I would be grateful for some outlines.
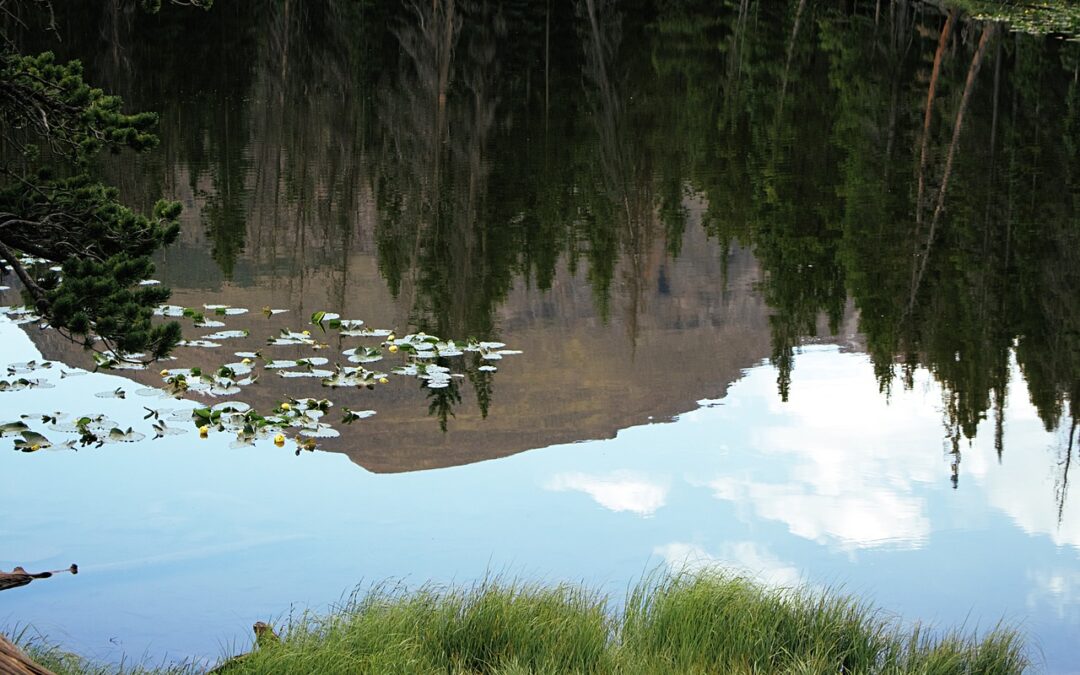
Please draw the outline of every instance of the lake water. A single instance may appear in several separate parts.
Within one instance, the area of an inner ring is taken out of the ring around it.
[[[841,588],[911,620],[983,630],[1003,621],[1027,632],[1041,671],[1080,672],[1080,507],[1069,489],[1080,396],[1080,84],[1080,44],[961,19],[941,45],[944,14],[921,3],[686,2],[420,3],[416,9],[328,1],[262,3],[256,10],[220,0],[210,13],[169,6],[153,17],[110,3],[75,3],[58,11],[58,41],[32,45],[84,60],[89,76],[136,107],[161,112],[160,147],[143,156],[111,159],[98,168],[141,208],[164,196],[184,202],[182,239],[160,256],[156,278],[173,289],[172,303],[225,325],[200,327],[180,317],[188,340],[241,329],[247,336],[212,338],[220,347],[179,347],[176,360],[146,370],[84,373],[94,362],[53,332],[0,317],[0,366],[49,359],[55,366],[11,374],[52,385],[0,393],[1,424],[28,414],[102,415],[146,439],[59,451],[64,421],[26,420],[56,445],[47,452],[0,452],[0,569],[80,566],[80,575],[41,581],[0,596],[0,626],[27,626],[92,659],[203,660],[248,647],[251,623],[327,606],[377,581],[471,583],[488,575],[585,583],[617,595],[657,566],[724,566],[774,584]],[[215,430],[202,440],[186,417],[193,408],[234,399],[264,410],[305,397],[330,398],[333,436],[311,453]],[[370,338],[309,325],[315,311],[330,311],[373,328],[506,345],[438,361],[454,374],[445,388],[394,370],[414,360]],[[258,382],[226,396],[157,397],[161,367],[214,369],[255,350]],[[345,349],[383,349],[367,367],[388,377],[373,388],[326,389],[317,377],[281,377],[349,364]],[[282,329],[310,330],[313,344],[269,345]],[[314,358],[328,363],[267,370],[265,361]],[[155,438],[148,408],[181,433]],[[376,414],[343,425],[343,408]],[[18,305],[17,290],[5,290],[0,305]],[[220,315],[206,305],[248,309]]]

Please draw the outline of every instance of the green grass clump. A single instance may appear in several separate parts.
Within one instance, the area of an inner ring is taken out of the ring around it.
[[[956,632],[936,639],[920,627],[903,633],[897,621],[854,599],[840,595],[794,589],[769,589],[745,579],[705,574],[664,577],[657,582],[643,584],[632,592],[623,616],[620,648],[625,662],[646,672],[805,673],[868,673],[1001,674],[1023,672],[1028,663],[1021,640],[1015,632],[1000,629],[980,640]]]
[[[573,586],[505,585],[492,583],[465,590],[428,587],[415,592],[380,588],[326,616],[306,615],[286,629],[282,645],[260,650],[236,665],[236,673],[476,673],[499,672],[559,673],[611,672],[613,621],[603,598]]]
[[[632,591],[618,610],[603,596],[580,587],[488,582],[469,588],[428,586],[415,591],[383,585],[325,615],[304,614],[281,629],[281,640],[262,640],[256,651],[227,662],[220,672],[242,674],[418,673],[515,675],[572,673],[606,675],[649,673],[811,673],[1004,675],[1024,672],[1029,664],[1020,635],[1000,627],[981,637],[959,632],[937,634],[919,626],[906,628],[896,619],[851,598],[832,593],[793,589],[771,589],[742,578],[706,572],[649,578]],[[118,670],[97,670],[83,661],[41,648],[42,662],[62,674],[114,673]]]

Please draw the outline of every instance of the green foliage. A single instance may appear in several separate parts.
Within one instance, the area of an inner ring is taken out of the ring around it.
[[[4,124],[4,141],[19,152],[0,163],[0,257],[18,274],[28,301],[52,327],[94,349],[99,339],[105,350],[120,353],[148,352],[153,358],[165,355],[181,337],[178,324],[154,325],[152,310],[170,296],[167,288],[138,286],[153,273],[150,255],[177,239],[180,204],[160,201],[149,216],[140,215],[120,202],[117,190],[93,177],[92,159],[104,149],[145,151],[158,143],[151,131],[158,119],[154,113],[124,114],[121,100],[87,84],[80,62],[58,63],[51,52],[28,57],[5,48],[0,53],[0,119]],[[61,267],[59,274],[48,268],[53,264]]]

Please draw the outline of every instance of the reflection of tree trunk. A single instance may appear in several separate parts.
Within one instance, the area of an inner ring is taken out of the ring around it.
[[[777,121],[781,118],[785,101],[786,91],[796,43],[806,5],[806,0],[800,0],[799,4],[797,7],[794,22],[787,49],[786,60],[782,78],[780,97],[777,114]]]
[[[1078,425],[1078,420],[1074,417],[1068,436],[1063,466],[1061,482],[1057,497],[1058,507],[1058,525],[1062,523],[1065,502],[1067,497],[1067,490],[1068,478],[1076,433]]]
[[[974,86],[975,81],[989,42],[995,30],[995,24],[987,24],[984,28],[976,51],[969,68],[959,109],[956,116],[953,133],[948,152],[931,224],[931,233],[929,237],[932,242],[932,233],[940,217],[943,207],[955,155],[963,125],[964,117]]]
[[[925,177],[929,156],[930,127],[932,118],[932,113],[941,66],[945,48],[953,26],[957,18],[958,10],[954,9],[950,12],[940,35],[928,89],[927,102],[925,108],[918,174],[918,187],[916,203],[916,221],[920,226],[922,222],[924,192],[925,188]]]
[[[964,117],[987,46],[995,30],[995,24],[987,24],[984,28],[977,48],[968,71],[964,89],[954,123],[952,138],[946,156],[945,165],[930,226],[921,256],[917,259],[917,272],[913,280],[908,309],[909,313],[914,307],[917,291],[926,269],[937,228],[943,208],[958,143],[963,126]]]
[[[547,131],[548,125],[548,118],[550,106],[550,21],[551,17],[550,0],[547,0],[545,19],[545,61],[544,68],[545,90],[545,103],[544,107],[545,113],[545,131]]]

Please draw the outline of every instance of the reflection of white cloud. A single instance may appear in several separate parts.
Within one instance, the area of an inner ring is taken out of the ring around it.
[[[789,403],[779,403],[775,394],[774,370],[755,369],[738,386],[746,394],[768,401],[769,414],[751,436],[753,450],[771,459],[768,463],[754,467],[738,478],[727,476],[705,483],[717,498],[748,506],[760,517],[781,522],[796,536],[849,549],[887,545],[918,546],[927,541],[931,528],[924,496],[927,484],[943,484],[949,468],[941,453],[940,414],[932,401],[936,390],[925,371],[917,372],[914,391],[896,390],[887,404],[878,390],[865,355],[837,355],[834,350],[808,351],[800,356]]]
[[[1033,613],[1038,613],[1044,608],[1050,608],[1058,619],[1074,623],[1080,619],[1080,572],[1073,570],[1052,570],[1042,569],[1029,571],[1027,576],[1030,584],[1027,600],[1028,609]]]
[[[989,473],[985,479],[989,502],[1007,514],[1015,524],[1029,534],[1047,535],[1056,546],[1080,547],[1080,491],[1076,477],[1080,463],[1072,462],[1069,488],[1063,505],[1058,503],[1066,465],[1063,460],[1068,448],[1068,428],[1062,428],[1049,437],[1043,430],[1042,423],[1033,412],[1029,420],[1022,424],[1011,420],[1006,430],[1001,470]],[[1007,410],[1035,410],[1031,403],[1015,395]],[[981,452],[992,453],[991,441],[979,438]]]
[[[755,542],[744,541],[740,542],[725,543],[718,554],[710,554],[698,545],[681,542],[674,542],[656,547],[654,553],[664,558],[668,566],[678,570],[693,571],[705,569],[727,569],[738,574],[743,574],[769,585],[787,587],[798,586],[801,581],[801,574],[797,568],[780,560]]]
[[[626,471],[617,471],[606,475],[592,475],[576,472],[556,474],[546,486],[547,489],[557,491],[578,491],[587,494],[603,507],[616,512],[627,511],[649,517],[665,504],[669,486],[648,479],[644,475]]]
[[[823,543],[837,541],[850,548],[874,547],[886,544],[916,546],[926,539],[930,531],[930,522],[923,512],[922,499],[893,490],[868,491],[863,494],[824,494],[814,491],[815,486],[794,482],[786,484],[754,483],[740,483],[724,477],[708,484],[719,499],[751,503],[760,517],[786,523],[790,531],[797,536]]]

